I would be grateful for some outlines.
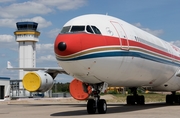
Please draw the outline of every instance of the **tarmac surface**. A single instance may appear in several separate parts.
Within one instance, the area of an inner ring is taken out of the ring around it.
[[[86,107],[86,101],[81,101],[81,102],[74,100],[71,98],[62,99],[58,98],[59,99],[52,98],[54,99],[24,99],[16,100],[4,101],[0,101],[0,118],[90,118],[94,117],[105,118],[180,118],[180,105],[167,105],[164,103],[147,103],[144,105],[136,105],[130,106],[124,104],[126,103],[108,103],[108,107],[107,112],[106,114],[95,114],[91,115],[87,114]]]

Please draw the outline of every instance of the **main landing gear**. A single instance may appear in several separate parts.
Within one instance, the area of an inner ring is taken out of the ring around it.
[[[87,103],[87,112],[90,114],[95,114],[96,112],[97,110],[99,114],[105,114],[107,110],[107,105],[105,100],[104,99],[100,99],[100,94],[99,96],[100,92],[99,87],[101,86],[98,85],[94,85],[92,86],[94,90],[92,92],[91,96],[95,97],[93,98],[95,99],[89,99]]]
[[[177,103],[175,104],[180,104],[180,95],[176,95],[176,91],[173,91],[171,95],[166,95],[166,103],[168,104],[172,104]]]
[[[145,101],[144,96],[139,96],[137,93],[137,88],[135,87],[131,88],[130,89],[133,94],[132,96],[127,96],[126,101],[128,106],[129,105],[133,105],[137,104],[140,105],[144,105]]]

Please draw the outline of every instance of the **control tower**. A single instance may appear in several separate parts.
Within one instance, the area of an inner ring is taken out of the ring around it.
[[[17,29],[14,33],[16,41],[17,42],[19,43],[19,67],[22,68],[31,68],[36,67],[36,42],[40,41],[39,40],[38,37],[40,34],[41,33],[37,31],[38,23],[34,22],[18,22],[16,23]],[[22,80],[24,75],[27,73],[22,70],[20,70],[19,73],[19,79]],[[19,89],[22,90],[23,88],[22,83],[19,83]]]

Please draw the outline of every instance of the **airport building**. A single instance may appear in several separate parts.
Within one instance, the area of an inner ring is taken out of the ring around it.
[[[0,100],[4,100],[2,99],[9,97],[10,87],[10,78],[6,77],[0,77]]]

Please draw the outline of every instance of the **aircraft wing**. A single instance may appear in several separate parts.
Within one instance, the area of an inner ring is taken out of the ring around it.
[[[65,70],[60,67],[44,67],[30,68],[19,68],[13,67],[9,61],[7,63],[7,69],[12,70],[18,70],[31,71],[37,71],[42,70],[48,73],[55,73],[64,74],[68,74]]]

